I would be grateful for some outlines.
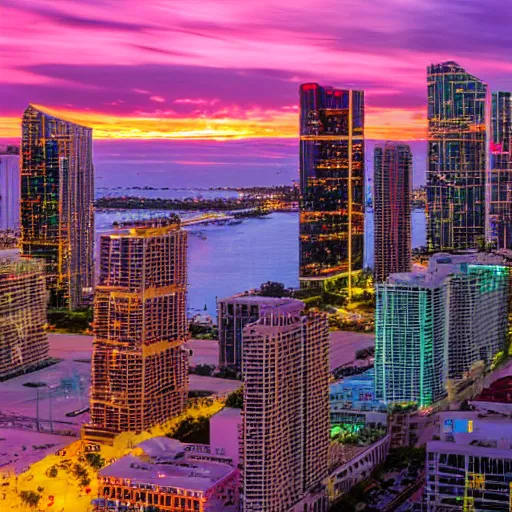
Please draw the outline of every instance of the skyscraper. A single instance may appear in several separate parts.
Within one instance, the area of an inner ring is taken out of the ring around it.
[[[374,153],[374,282],[383,282],[391,273],[407,272],[411,270],[411,208],[412,156],[409,145],[397,144],[388,142],[384,145],[375,146]]]
[[[39,364],[48,357],[49,347],[45,326],[47,322],[47,296],[42,266],[38,261],[0,261],[0,378],[4,378],[17,373],[28,370]]]
[[[7,146],[5,147],[0,147],[0,231],[7,230],[19,230],[20,206],[19,202],[20,196],[19,152],[18,146]]]
[[[421,407],[426,406],[442,398],[446,393],[448,335],[446,306],[448,298],[448,285],[444,279],[430,280],[426,274],[403,273],[390,275],[385,283],[378,284],[376,288],[376,309],[375,328],[376,332],[375,355],[375,398],[386,403],[396,403],[415,402]]]
[[[364,91],[340,90],[311,83],[301,85],[300,93],[300,276],[302,286],[322,285],[326,280],[343,279],[350,291],[353,275],[363,269],[364,234]]]
[[[260,317],[268,314],[271,310],[290,303],[294,303],[294,299],[284,298],[277,298],[257,296],[245,296],[235,296],[218,301],[219,356],[219,366],[224,367],[228,367],[238,371],[242,371],[242,359],[243,331],[246,325],[256,322]]]
[[[490,152],[490,168],[488,189],[489,197],[489,203],[488,238],[493,241],[498,249],[512,249],[512,92],[497,92],[492,94],[492,108]]]
[[[469,74],[460,66],[453,61],[429,66],[427,72],[428,94],[428,157],[427,180],[427,237],[429,250],[440,250],[463,249],[475,247],[485,238],[485,195],[487,142],[486,137],[486,106],[487,86],[480,80]]]
[[[53,116],[31,105],[25,110],[22,121],[21,169],[21,251],[23,256],[40,258],[44,260],[51,306],[75,309],[84,304],[84,292],[92,291],[94,275],[93,260],[94,227],[93,210],[93,198],[92,129]]]
[[[125,431],[139,432],[178,414],[184,409],[188,390],[187,354],[182,347],[187,338],[188,328],[186,317],[186,267],[187,233],[178,225],[163,220],[148,226],[139,226],[100,237],[100,273],[95,295],[94,312],[95,335],[93,349],[90,408],[91,412],[90,424],[85,428],[86,439],[108,441],[117,433]]]
[[[244,329],[243,371],[244,381],[244,408],[242,414],[241,457],[243,500],[243,512],[278,512],[289,510],[304,498],[306,494],[321,483],[327,474],[329,439],[329,400],[328,323],[324,314],[314,313],[304,316],[301,312],[304,306],[300,301],[292,301],[275,309]]]

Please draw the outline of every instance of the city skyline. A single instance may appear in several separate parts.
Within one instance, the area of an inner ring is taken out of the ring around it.
[[[426,64],[452,59],[463,63],[496,90],[511,90],[510,67],[505,50],[510,39],[505,16],[484,17],[491,9],[488,3],[454,1],[448,7],[436,1],[415,1],[402,10],[400,0],[388,0],[377,7],[351,2],[343,6],[344,17],[335,16],[339,8],[334,1],[318,6],[302,1],[286,8],[271,7],[267,2],[238,5],[227,1],[220,10],[207,0],[197,1],[193,10],[169,1],[165,7],[155,1],[148,3],[133,22],[137,4],[124,1],[124,9],[115,9],[107,3],[73,2],[57,6],[41,1],[28,3],[19,0],[0,7],[1,31],[7,49],[0,74],[0,97],[10,99],[0,104],[0,138],[19,136],[18,118],[28,96],[34,102],[80,118],[76,120],[94,127],[97,138],[177,137],[226,139],[236,137],[296,137],[295,100],[297,84],[331,77],[331,85],[366,90],[368,99],[368,138],[411,140],[427,137],[423,87]],[[52,42],[41,44],[48,32],[59,34]],[[23,40],[15,28],[18,22],[27,28]],[[391,20],[383,15],[396,9],[400,13]],[[365,27],[355,28],[354,20],[365,19]],[[75,42],[80,41],[81,52],[70,51]],[[493,0],[497,14],[500,3]]]

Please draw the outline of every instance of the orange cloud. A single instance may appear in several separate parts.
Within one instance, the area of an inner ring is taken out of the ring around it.
[[[288,109],[278,110],[267,110],[255,109],[245,112],[245,117],[235,117],[227,111],[221,116],[209,117],[165,117],[157,115],[119,116],[98,112],[79,112],[62,109],[43,109],[55,115],[93,128],[95,139],[211,139],[216,140],[266,138],[296,138],[298,134],[298,114]],[[417,140],[426,138],[426,121],[424,113],[414,110],[399,109],[367,108],[365,138],[384,140]],[[20,119],[16,118],[0,117],[0,138],[14,138],[20,136]]]

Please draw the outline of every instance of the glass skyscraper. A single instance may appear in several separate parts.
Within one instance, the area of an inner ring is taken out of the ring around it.
[[[382,282],[392,273],[411,271],[411,202],[412,164],[412,154],[409,145],[388,142],[384,145],[377,146],[374,151],[374,282]]]
[[[485,237],[485,203],[487,142],[486,137],[486,106],[487,86],[480,80],[469,74],[455,62],[447,62],[429,66],[427,72],[428,94],[428,157],[427,180],[427,232],[428,246],[430,250],[440,250],[463,249],[477,246]]]
[[[94,275],[93,258],[94,227],[93,206],[94,189],[92,155],[92,129],[58,118],[31,105],[25,110],[22,121],[21,169],[21,252],[23,256],[40,258],[44,261],[51,306],[74,309],[84,305],[84,292],[92,291]]]
[[[353,274],[363,269],[364,232],[364,91],[341,90],[310,83],[301,85],[300,92],[300,271],[299,277],[303,286],[323,283],[327,280],[345,278],[350,289]]]
[[[488,238],[495,243],[498,249],[512,249],[512,92],[497,92],[492,94],[492,111],[490,143],[490,162],[489,185],[488,191],[489,195],[489,216],[488,225],[489,229]]]

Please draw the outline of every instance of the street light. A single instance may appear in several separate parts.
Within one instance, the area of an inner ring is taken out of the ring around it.
[[[23,385],[23,386],[36,389],[36,425],[37,431],[40,431],[39,408],[39,388],[43,387],[47,387],[47,384],[43,382],[29,382],[24,384]]]

